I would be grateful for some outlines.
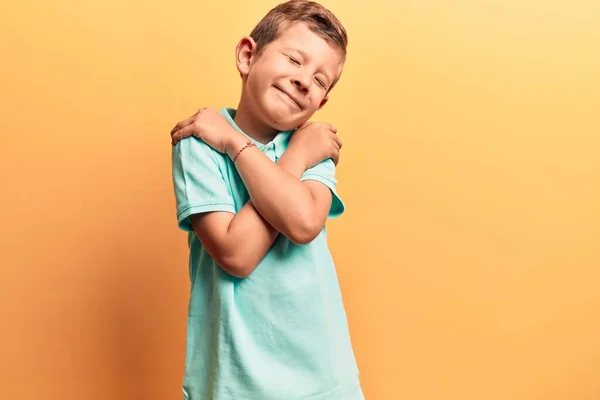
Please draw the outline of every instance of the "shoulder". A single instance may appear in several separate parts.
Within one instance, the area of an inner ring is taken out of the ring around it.
[[[173,152],[182,154],[207,153],[205,154],[214,153],[218,153],[213,149],[201,139],[194,136],[190,136],[182,139],[173,146]]]
[[[199,138],[195,137],[190,137],[180,140],[172,149],[172,157],[174,161],[179,160],[193,161],[196,164],[204,165],[208,163],[213,164],[223,164],[227,156],[225,154],[219,153]]]
[[[310,178],[320,178],[316,180],[318,180],[328,184],[328,186],[334,186],[338,183],[335,177],[336,171],[336,167],[332,159],[328,158],[329,159],[324,160],[318,164],[306,170],[302,175],[301,180],[306,180]]]

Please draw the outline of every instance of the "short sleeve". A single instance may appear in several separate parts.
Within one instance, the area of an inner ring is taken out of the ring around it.
[[[329,158],[306,170],[301,177],[301,181],[312,180],[318,181],[326,185],[332,191],[332,203],[328,217],[330,219],[338,217],[345,211],[345,206],[336,189],[337,181],[335,178],[335,172],[336,168],[334,162]]]
[[[235,213],[234,201],[228,185],[223,176],[213,149],[201,140],[194,137],[189,137],[178,142],[172,149],[172,174],[176,201],[177,219],[179,228],[185,231],[194,231],[189,217],[194,214],[217,211],[222,211]]]

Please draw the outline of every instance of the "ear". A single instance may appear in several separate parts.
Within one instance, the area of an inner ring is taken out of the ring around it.
[[[256,49],[256,43],[253,38],[249,36],[244,36],[239,42],[236,48],[236,65],[241,77],[243,78],[247,76],[250,70],[252,64]]]
[[[328,95],[326,95],[321,102],[318,108],[318,110],[322,109],[324,107],[328,100]]]

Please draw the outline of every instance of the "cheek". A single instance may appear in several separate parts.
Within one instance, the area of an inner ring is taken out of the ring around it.
[[[248,79],[246,83],[246,89],[249,95],[255,100],[259,99],[260,97],[264,96],[264,80],[262,79],[259,71],[253,71],[253,74],[249,75]]]
[[[317,110],[319,109],[324,99],[324,96],[319,89],[315,89],[319,91],[318,92],[313,94],[314,97],[311,98],[311,108],[316,111]]]
[[[282,79],[288,79],[294,72],[294,66],[287,60],[285,60],[280,57],[273,57],[265,60],[265,64],[266,63],[262,69],[262,73],[265,78],[273,83]]]
[[[261,68],[256,70],[253,79],[254,81],[253,86],[254,88],[264,92],[272,86],[274,82],[277,78],[277,75],[272,72],[274,71],[270,68]]]

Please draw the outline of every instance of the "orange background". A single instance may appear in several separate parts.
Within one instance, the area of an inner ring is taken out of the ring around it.
[[[337,264],[366,400],[600,400],[600,6],[596,0],[550,1],[533,0],[383,1],[358,2],[324,1],[342,19],[351,37],[345,74],[327,106],[314,119],[336,124],[345,144],[338,170],[339,190],[348,207],[346,215],[329,223],[331,249]],[[170,128],[202,106],[237,106],[240,84],[233,58],[235,45],[273,5],[274,1],[73,1],[4,3],[0,23],[1,74],[0,165],[2,196],[0,246],[0,399],[66,400],[181,399],[188,286],[186,234],[177,230],[170,167]]]

